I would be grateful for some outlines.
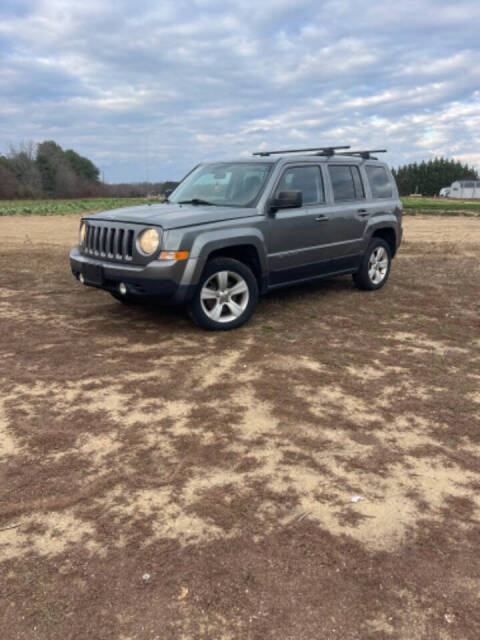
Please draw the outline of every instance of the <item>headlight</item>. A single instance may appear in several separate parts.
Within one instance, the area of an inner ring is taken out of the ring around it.
[[[141,233],[138,240],[138,244],[141,250],[145,254],[150,255],[154,253],[158,248],[160,243],[160,238],[158,232],[154,229],[147,229]]]
[[[80,226],[79,233],[79,244],[82,246],[84,246],[86,230],[86,226],[85,223],[82,222]]]

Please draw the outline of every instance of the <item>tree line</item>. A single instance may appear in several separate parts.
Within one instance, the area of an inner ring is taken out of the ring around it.
[[[474,180],[479,179],[477,171],[473,168],[454,160],[445,158],[436,158],[425,162],[408,164],[392,170],[401,196],[405,196],[416,193],[428,196],[438,195],[440,188],[450,186],[455,180]]]
[[[91,160],[70,149],[64,150],[56,142],[49,140],[36,145],[32,142],[22,144],[17,147],[11,146],[7,154],[0,156],[0,199],[33,198],[126,197],[142,197],[148,195],[160,195],[178,184],[172,181],[135,183],[105,184],[100,180],[100,171]]]
[[[56,142],[49,140],[37,145],[31,142],[10,149],[6,155],[0,155],[0,199],[29,198],[123,197],[142,197],[148,195],[159,195],[174,188],[178,183],[174,181],[109,184],[103,183],[100,179],[100,171],[92,161],[71,149],[64,150]],[[426,162],[408,164],[392,170],[398,186],[400,195],[404,196],[414,193],[430,196],[438,194],[441,188],[449,185],[456,180],[472,180],[479,179],[477,171],[473,168],[451,159],[437,158]]]
[[[12,146],[6,156],[0,156],[0,197],[4,198],[75,197],[89,197],[103,195],[103,186],[99,179],[99,169],[87,158],[80,155],[71,149],[63,150],[55,141],[45,141],[37,145],[31,142],[23,144],[16,148]]]

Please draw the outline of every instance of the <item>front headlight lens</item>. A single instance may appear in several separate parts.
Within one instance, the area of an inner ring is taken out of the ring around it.
[[[158,232],[154,229],[147,229],[141,233],[138,242],[140,248],[142,252],[148,255],[152,254],[158,249],[160,242],[160,238]]]
[[[86,230],[86,226],[85,223],[82,222],[80,226],[79,233],[79,242],[81,246],[84,246]]]

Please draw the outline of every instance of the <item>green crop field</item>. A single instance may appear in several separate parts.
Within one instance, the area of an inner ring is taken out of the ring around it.
[[[143,204],[153,201],[146,198],[88,198],[86,199],[61,199],[39,200],[4,200],[0,201],[0,216],[27,215],[66,215],[87,213]]]
[[[419,214],[452,215],[476,215],[480,214],[480,200],[466,200],[441,198],[421,197],[402,197],[402,201],[404,206],[404,213],[412,215]]]
[[[39,200],[0,200],[0,216],[48,215],[75,215],[156,202],[160,201],[156,199],[140,198],[90,198],[86,199],[61,199]],[[421,197],[402,197],[405,215],[415,215],[419,214],[428,215],[480,215],[480,201]]]

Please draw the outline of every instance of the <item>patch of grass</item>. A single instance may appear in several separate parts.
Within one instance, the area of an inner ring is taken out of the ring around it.
[[[416,213],[428,213],[448,215],[467,215],[467,212],[477,213],[480,214],[480,200],[476,201],[472,200],[461,200],[442,198],[414,197],[402,197],[405,213],[414,215]]]
[[[55,215],[68,215],[108,210],[124,207],[146,204],[153,201],[146,198],[88,198],[84,199],[62,199],[40,200],[6,200],[0,201],[0,216],[9,216],[42,215],[46,216]]]

